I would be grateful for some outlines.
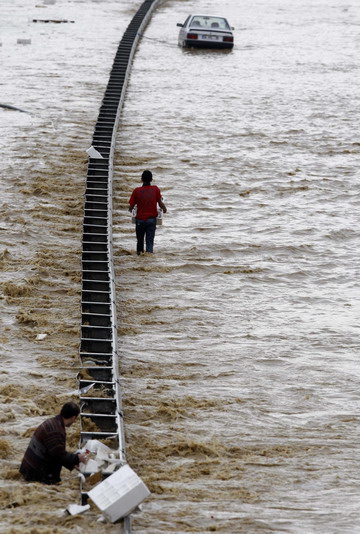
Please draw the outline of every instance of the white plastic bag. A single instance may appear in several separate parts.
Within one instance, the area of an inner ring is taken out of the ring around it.
[[[157,227],[158,225],[162,225],[163,223],[163,210],[160,208],[158,208],[158,215],[156,219],[156,223]]]
[[[132,211],[131,218],[132,216],[132,223],[136,223],[137,207],[136,205],[135,205]]]

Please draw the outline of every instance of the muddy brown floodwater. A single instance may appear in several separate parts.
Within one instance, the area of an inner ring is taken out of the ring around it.
[[[232,534],[286,533],[293,534],[359,534],[359,447],[358,275],[359,143],[355,135],[359,125],[358,74],[360,7],[355,0],[324,2],[317,0],[224,0],[220,9],[235,28],[235,48],[229,53],[178,49],[176,23],[183,22],[189,13],[220,10],[213,0],[167,1],[157,9],[136,54],[119,129],[114,170],[114,246],[119,327],[120,376],[124,402],[127,460],[153,493],[133,516],[133,534],[226,532]],[[1,531],[8,533],[118,532],[118,526],[97,523],[96,509],[80,517],[64,517],[64,507],[78,499],[78,477],[65,471],[60,487],[25,484],[18,476],[18,467],[32,429],[55,410],[77,385],[80,308],[80,247],[86,155],[115,50],[139,2],[59,0],[52,6],[30,6],[18,0],[16,17],[11,0],[2,0],[6,31],[0,49],[3,64],[2,101],[31,113],[0,109],[2,172],[0,187],[2,201],[1,278],[1,478]],[[169,210],[156,234],[154,256],[136,257],[134,231],[126,204],[144,168],[151,168]],[[74,24],[40,26],[29,21],[38,13],[74,20]],[[78,428],[69,433],[69,448],[77,448]],[[17,37],[31,38],[31,45],[16,45]]]
[[[27,532],[36,534],[78,532],[90,532],[100,524],[101,532],[119,532],[119,526],[96,523],[100,511],[93,509],[84,516],[71,517],[63,513],[68,504],[79,502],[79,482],[76,474],[63,469],[62,484],[54,487],[26,483],[19,477],[18,468],[32,432],[44,419],[57,413],[62,404],[70,398],[66,393],[76,390],[79,361],[80,320],[81,242],[84,188],[87,166],[86,150],[90,145],[95,121],[118,43],[138,6],[136,2],[127,2],[125,6],[118,2],[66,1],[50,5],[6,0],[1,7],[4,30],[1,49],[2,77],[1,103],[25,109],[25,113],[0,107],[2,169],[0,187],[2,206],[0,258],[1,290],[0,311],[1,374],[0,397],[1,406],[0,453],[0,498],[1,506],[0,531],[13,534]],[[32,18],[73,19],[75,24],[33,24]],[[79,440],[79,426],[68,430],[68,450],[76,450]],[[19,45],[16,40],[24,36],[32,40],[30,45]],[[44,339],[37,339],[38,334],[47,334]]]

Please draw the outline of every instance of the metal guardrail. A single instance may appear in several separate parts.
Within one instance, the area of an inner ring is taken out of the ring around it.
[[[89,158],[85,194],[82,248],[82,268],[81,331],[80,354],[81,368],[79,375],[81,431],[80,436],[82,446],[90,439],[111,439],[119,453],[119,459],[126,464],[123,416],[118,369],[116,297],[112,244],[112,202],[113,162],[117,129],[125,96],[125,92],[131,68],[131,62],[141,35],[147,25],[152,13],[161,0],[145,0],[133,18],[124,34],[117,51],[94,130],[92,145],[104,159]],[[124,521],[124,529],[127,534],[131,532],[130,515]],[[91,395],[82,394],[81,390],[93,384]],[[81,499],[83,503],[87,501],[87,494],[81,486]],[[90,427],[98,430],[85,430],[91,420]]]

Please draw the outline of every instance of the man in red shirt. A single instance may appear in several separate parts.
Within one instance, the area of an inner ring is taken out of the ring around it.
[[[156,226],[156,218],[158,215],[157,206],[158,204],[165,214],[168,210],[162,200],[160,189],[155,185],[151,185],[152,177],[151,171],[145,170],[142,174],[142,179],[143,185],[134,189],[129,201],[129,211],[132,211],[136,205],[137,211],[135,220],[136,224],[137,250],[138,255],[144,252],[144,237],[146,242],[146,252],[153,253],[153,248]]]

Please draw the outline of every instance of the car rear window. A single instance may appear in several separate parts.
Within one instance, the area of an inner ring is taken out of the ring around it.
[[[226,19],[218,17],[204,16],[194,16],[191,22],[190,26],[195,27],[200,27],[204,29],[230,29]]]

